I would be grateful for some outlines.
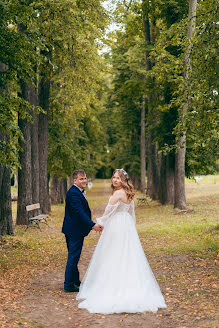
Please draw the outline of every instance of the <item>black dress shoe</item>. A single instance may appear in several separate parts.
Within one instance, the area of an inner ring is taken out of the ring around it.
[[[65,288],[64,289],[65,292],[79,292],[79,288],[75,285],[73,287]]]
[[[81,281],[78,281],[80,282],[73,284],[79,288],[81,283]]]

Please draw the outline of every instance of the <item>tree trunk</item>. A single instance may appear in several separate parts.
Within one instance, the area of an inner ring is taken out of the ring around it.
[[[41,79],[39,85],[39,105],[44,109],[45,113],[39,113],[38,130],[39,154],[39,168],[40,172],[39,181],[39,187],[40,193],[39,195],[41,208],[43,213],[48,213],[50,210],[49,189],[48,182],[48,172],[47,168],[48,152],[48,120],[49,102],[50,86],[50,82],[47,78],[45,74],[41,74]]]
[[[160,199],[159,198],[159,171],[158,167],[157,148],[157,144],[153,142],[154,138],[152,132],[150,132],[148,138],[148,148],[147,146],[148,152],[148,156],[147,154],[148,160],[148,166],[147,179],[147,183],[148,195],[154,200]]]
[[[161,160],[160,173],[160,179],[159,184],[160,182],[159,191],[159,201],[163,204],[173,204],[174,202],[174,163],[173,154],[170,153],[167,155],[162,154]]]
[[[146,147],[145,128],[145,99],[144,95],[142,100],[141,119],[141,191],[144,192],[145,192],[146,186]]]
[[[60,182],[61,191],[60,194],[61,198],[60,196],[60,203],[64,203],[66,197],[67,189],[67,180],[66,178],[62,178]]]
[[[51,186],[50,192],[51,204],[59,204],[60,202],[60,182],[57,176],[53,175],[51,177],[51,184],[50,188]]]
[[[14,175],[14,187],[18,187],[18,175],[16,172]]]
[[[69,190],[73,184],[73,178],[72,177],[68,177],[67,180],[67,190]]]
[[[33,203],[38,203],[39,201],[39,156],[38,137],[38,115],[37,113],[33,113],[33,117],[34,121],[32,126],[31,127],[31,152],[32,176],[32,199]]]
[[[32,117],[33,115],[33,123],[31,127],[31,158],[32,178],[32,199],[33,203],[38,203],[39,201],[39,155],[38,134],[38,116],[37,112],[33,112]],[[37,106],[39,105],[38,102],[37,90],[31,90],[33,91],[32,98],[32,103]]]
[[[139,175],[130,175],[131,180],[135,189],[139,190],[141,186],[141,181]]]
[[[32,187],[31,164],[31,123],[26,120],[28,119],[21,119],[19,114],[18,119],[18,124],[20,128],[23,135],[24,140],[19,139],[19,143],[21,150],[19,153],[19,157],[21,166],[18,170],[18,194],[17,213],[17,217],[16,224],[20,225],[24,225],[28,223],[28,218],[26,208],[27,204],[32,204]],[[24,81],[20,81],[21,85],[21,97],[31,103],[33,103],[32,95],[33,97],[33,91],[31,87]]]
[[[148,142],[147,149],[148,147],[148,158],[147,187],[149,196],[154,200],[158,199],[159,181],[158,165],[157,156],[157,145],[153,143],[153,135],[152,131],[149,131]],[[149,4],[147,0],[143,0],[143,16],[144,34],[145,42],[147,47],[145,52],[145,56],[146,72],[150,71],[152,68],[152,64],[149,58],[149,52],[148,47],[151,42],[151,37],[149,15],[148,16]],[[149,122],[152,122],[153,118],[152,106],[151,101],[152,103],[152,97],[150,94],[147,96],[148,118]],[[147,84],[153,83],[147,75],[145,78]]]
[[[32,181],[32,202],[34,203],[38,203],[40,202],[39,195],[39,157],[38,136],[38,116],[37,112],[33,112],[32,117],[33,115],[33,123],[31,127],[31,161]],[[36,90],[34,90],[33,98],[34,102],[34,105],[38,106],[38,101],[37,97]],[[40,214],[40,209],[35,209],[32,214],[35,216],[39,214]]]
[[[166,203],[169,204],[174,204],[174,174],[175,162],[175,158],[174,154],[170,153],[167,155],[166,162]]]
[[[11,196],[11,187],[10,168],[7,167],[3,165],[0,165],[0,236],[6,234],[10,235],[14,234],[14,227],[12,217]],[[10,136],[8,135],[0,128],[0,142],[10,142]],[[0,72],[6,71],[8,70],[8,66],[3,63],[0,62]],[[4,94],[7,90],[4,90],[6,89],[0,87],[0,92]]]
[[[18,169],[18,194],[17,211],[17,215],[16,224],[21,225],[25,225],[28,221],[28,217],[26,209],[27,205],[32,203],[32,187],[31,164],[31,126],[30,128],[31,123],[26,120],[28,119],[22,119],[19,113],[18,118],[18,124],[23,135],[24,140],[18,139],[21,150],[19,153],[19,156],[21,168]],[[32,104],[34,103],[33,98],[33,90],[31,86],[27,84],[24,80],[20,80],[20,89],[21,87],[20,97]],[[18,33],[25,34],[27,29],[26,25],[22,24],[18,24]],[[28,108],[26,111],[29,112]]]
[[[11,183],[10,172],[10,168],[5,167],[0,165],[0,236],[7,234],[9,235],[13,235],[14,233],[14,228],[12,216],[11,197]],[[9,141],[10,139],[8,135],[6,135],[0,128],[0,141],[6,140]]]
[[[179,132],[176,140],[177,148],[175,164],[175,194],[174,207],[181,209],[186,209],[185,183],[185,166],[186,144],[186,134],[185,123],[189,105],[190,99],[190,92],[188,91],[187,99],[187,100],[182,110],[180,108],[179,115],[179,120],[182,126],[182,131]],[[189,90],[189,74],[191,69],[190,60],[190,54],[192,46],[192,37],[195,31],[196,20],[196,16],[197,0],[189,0],[189,18],[188,31],[187,36],[189,44],[185,53],[184,66],[184,80],[188,90]]]

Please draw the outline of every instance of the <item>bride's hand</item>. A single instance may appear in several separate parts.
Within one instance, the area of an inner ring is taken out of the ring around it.
[[[96,223],[93,227],[92,229],[96,231],[97,233],[97,231],[101,232],[103,230],[103,226],[100,225]]]

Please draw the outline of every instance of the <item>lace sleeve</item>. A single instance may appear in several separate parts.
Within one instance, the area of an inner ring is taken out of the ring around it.
[[[109,203],[110,201],[110,199],[107,205],[103,214],[104,215],[98,218],[96,218],[96,222],[101,225],[104,226],[108,221],[111,217],[111,216],[115,214],[117,209],[119,205],[119,202],[114,205],[112,205]]]
[[[135,208],[135,205],[133,199],[130,205],[129,212],[130,216],[131,215],[134,222],[136,224]]]

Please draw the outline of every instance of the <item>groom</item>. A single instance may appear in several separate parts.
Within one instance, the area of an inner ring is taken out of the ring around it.
[[[66,195],[65,214],[62,231],[65,235],[68,252],[68,256],[65,273],[64,291],[69,292],[78,292],[80,284],[78,266],[84,239],[85,235],[86,237],[92,229],[96,231],[102,231],[103,227],[99,224],[95,224],[91,219],[91,211],[84,193],[84,190],[87,184],[87,179],[86,174],[84,170],[77,170],[73,172],[73,185],[68,191]]]

